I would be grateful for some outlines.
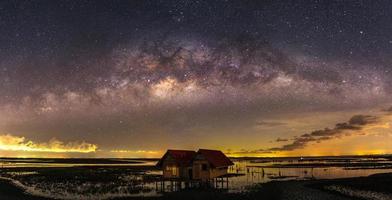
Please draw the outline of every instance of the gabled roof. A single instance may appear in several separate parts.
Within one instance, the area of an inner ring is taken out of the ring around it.
[[[217,150],[213,150],[201,149],[196,153],[203,155],[205,158],[212,166],[216,168],[221,167],[225,167],[230,166],[235,164],[224,154],[221,151]]]
[[[188,166],[192,165],[193,158],[195,157],[196,153],[195,151],[185,150],[168,150],[164,155],[158,162],[156,166],[161,167],[162,167],[163,162],[169,154],[175,161],[176,161],[178,165],[184,166]]]

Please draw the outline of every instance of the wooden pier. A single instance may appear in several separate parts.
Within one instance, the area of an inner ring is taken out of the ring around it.
[[[155,187],[156,191],[161,192],[171,192],[178,191],[186,189],[199,188],[211,188],[227,190],[229,189],[229,179],[233,177],[244,176],[245,174],[234,173],[230,173],[212,179],[206,180],[185,179],[179,178],[165,178],[161,175],[157,175],[154,177]]]

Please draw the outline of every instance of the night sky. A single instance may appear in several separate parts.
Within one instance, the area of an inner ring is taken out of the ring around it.
[[[392,153],[392,137],[390,125],[392,117],[392,6],[391,1],[350,1],[318,0],[296,1],[278,0],[250,1],[244,0],[210,1],[147,1],[124,1],[120,0],[94,1],[75,0],[71,1],[4,1],[0,1],[0,156],[81,157],[159,157],[167,149],[191,149],[204,148],[219,149],[232,156],[281,156],[371,154]]]

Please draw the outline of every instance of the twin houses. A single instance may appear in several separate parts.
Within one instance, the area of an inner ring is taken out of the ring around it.
[[[168,150],[158,162],[156,166],[163,170],[163,177],[171,179],[200,180],[204,181],[220,177],[227,174],[228,167],[234,163],[220,151],[214,150],[201,149],[197,151],[181,150]]]

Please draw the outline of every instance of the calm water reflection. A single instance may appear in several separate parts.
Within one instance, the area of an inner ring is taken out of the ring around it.
[[[295,180],[318,179],[325,179],[344,178],[366,176],[378,173],[383,173],[392,172],[392,168],[386,169],[362,169],[346,167],[312,167],[311,163],[316,166],[321,163],[326,163],[325,161],[301,162],[301,164],[306,163],[310,165],[306,167],[287,167],[286,164],[292,164],[296,162],[291,161],[279,162],[280,167],[273,167],[278,163],[274,162],[255,163],[254,160],[240,160],[233,162],[236,164],[228,170],[231,173],[241,173],[245,176],[241,176],[230,178],[229,183],[229,191],[236,192],[246,190],[247,187],[257,183],[265,183],[274,180]],[[383,163],[392,164],[390,161],[380,161]]]

